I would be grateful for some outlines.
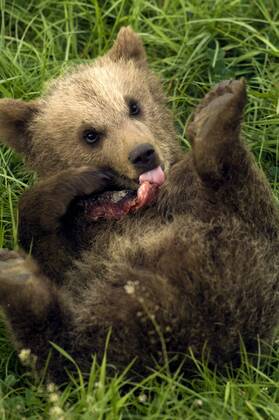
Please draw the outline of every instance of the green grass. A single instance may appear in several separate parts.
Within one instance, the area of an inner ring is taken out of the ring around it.
[[[0,97],[32,99],[40,94],[46,81],[62,72],[70,65],[89,61],[108,49],[121,26],[129,24],[142,35],[152,67],[161,77],[175,117],[180,141],[188,148],[184,127],[192,109],[211,85],[223,79],[244,76],[248,82],[249,103],[247,107],[243,132],[258,162],[265,172],[276,197],[279,190],[279,0],[209,0],[205,2],[198,0],[59,0],[0,0]],[[7,419],[31,418],[100,419],[134,418],[167,419],[279,419],[279,348],[275,345],[271,357],[258,357],[258,364],[252,366],[243,355],[243,365],[236,374],[224,376],[210,371],[205,364],[200,364],[197,375],[191,381],[181,377],[179,371],[171,375],[165,370],[152,373],[139,384],[128,383],[128,375],[106,378],[106,361],[100,368],[93,364],[89,382],[72,382],[62,390],[48,390],[34,379],[20,366],[2,328],[0,336],[0,418]],[[0,247],[16,248],[17,244],[17,201],[21,193],[33,180],[33,175],[27,172],[19,157],[3,146],[0,150]]]

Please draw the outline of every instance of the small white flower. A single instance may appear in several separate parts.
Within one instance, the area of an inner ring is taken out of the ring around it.
[[[62,416],[64,413],[61,407],[57,406],[53,406],[50,410],[50,415],[54,417]]]
[[[135,292],[135,286],[134,282],[130,281],[128,281],[126,285],[125,284],[124,288],[127,294],[134,294]]]
[[[194,405],[197,407],[202,407],[203,405],[203,401],[201,399],[197,399],[194,401]]]
[[[53,383],[48,383],[47,387],[47,391],[50,393],[54,392],[55,390],[56,392],[56,385]]]
[[[58,401],[59,399],[59,395],[56,393],[51,393],[49,397],[49,401],[53,403]]]
[[[19,354],[18,356],[20,360],[23,365],[28,363],[30,361],[31,355],[31,350],[29,349],[22,349]]]
[[[147,400],[147,395],[143,393],[142,395],[141,393],[138,397],[140,403],[145,403]]]

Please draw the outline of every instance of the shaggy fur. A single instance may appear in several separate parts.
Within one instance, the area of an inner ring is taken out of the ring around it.
[[[33,261],[10,258],[2,251],[0,286],[0,301],[18,349],[28,348],[37,356],[39,369],[44,364],[53,341],[72,355],[84,372],[89,370],[94,353],[100,361],[104,353],[106,338],[111,330],[108,358],[110,364],[120,370],[135,359],[134,367],[139,373],[156,362],[161,363],[175,354],[177,364],[190,347],[198,358],[206,351],[210,362],[219,366],[231,361],[237,363],[241,339],[249,352],[256,349],[258,338],[271,341],[279,314],[279,215],[267,182],[239,137],[240,121],[245,101],[245,85],[243,81],[226,81],[216,86],[201,102],[188,129],[193,149],[186,154],[182,153],[175,138],[173,123],[158,81],[148,68],[142,42],[130,28],[122,28],[111,51],[91,64],[78,67],[71,73],[55,81],[43,98],[32,103],[10,100],[0,100],[0,134],[7,144],[25,155],[27,163],[38,172],[41,181],[23,195],[20,204],[19,240],[27,253],[32,249]],[[117,221],[103,221],[88,223],[77,211],[76,201],[79,197],[110,188],[136,188],[140,171],[129,162],[129,153],[141,143],[150,143],[155,149],[158,159],[164,166],[167,179],[161,188],[157,203]],[[54,350],[48,369],[55,381],[63,380],[67,362]],[[92,147],[85,143],[82,134],[84,130],[93,127],[101,134],[100,140]],[[142,112],[137,117],[129,116],[128,105],[131,99],[139,102]]]

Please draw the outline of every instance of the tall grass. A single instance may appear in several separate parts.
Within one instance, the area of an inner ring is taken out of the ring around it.
[[[264,170],[277,197],[279,190],[279,0],[209,0],[205,2],[198,0],[40,0],[0,0],[0,97],[14,97],[28,100],[38,96],[48,80],[64,71],[68,66],[89,61],[106,51],[111,45],[120,27],[129,24],[140,33],[146,46],[151,67],[160,75],[176,120],[179,141],[187,148],[188,144],[185,134],[185,125],[192,109],[213,84],[223,79],[244,76],[248,83],[249,102],[246,111],[243,133],[259,164]],[[272,356],[259,358],[259,364],[253,367],[244,359],[242,367],[235,376],[225,376],[212,372],[203,364],[199,364],[199,373],[194,380],[188,381],[178,373],[171,375],[164,371],[153,372],[139,384],[127,384],[126,375],[107,379],[105,365],[98,367],[93,363],[89,384],[72,383],[59,393],[54,389],[47,390],[30,378],[18,364],[3,330],[1,330],[0,347],[0,417],[4,419],[32,418],[109,419],[127,418],[170,419],[236,419],[240,418],[279,419],[279,352],[275,345]],[[16,248],[17,244],[17,198],[33,180],[33,176],[24,167],[20,158],[3,146],[0,151],[0,247]]]

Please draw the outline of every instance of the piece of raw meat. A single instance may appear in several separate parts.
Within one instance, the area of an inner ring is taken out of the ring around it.
[[[84,199],[79,203],[84,209],[86,217],[93,221],[97,221],[98,219],[117,220],[128,214],[136,211],[141,208],[152,204],[156,200],[160,185],[162,185],[165,180],[165,175],[160,166],[155,169],[142,174],[139,179],[140,185],[137,191],[130,190],[112,191],[106,191],[100,194],[91,196]]]

